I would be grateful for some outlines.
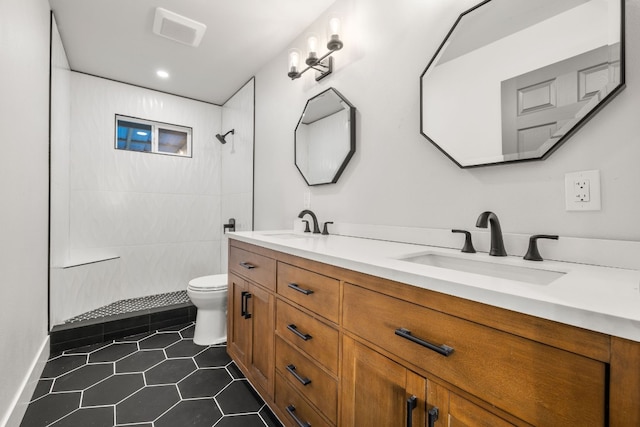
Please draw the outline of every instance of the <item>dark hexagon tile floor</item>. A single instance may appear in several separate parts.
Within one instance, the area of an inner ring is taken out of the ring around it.
[[[197,346],[193,342],[194,323],[118,339],[114,341],[72,349],[51,358],[45,367],[20,427],[175,427],[179,426],[202,427],[281,427],[280,423],[226,353],[225,345]]]

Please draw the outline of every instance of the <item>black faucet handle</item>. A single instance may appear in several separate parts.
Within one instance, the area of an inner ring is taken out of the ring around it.
[[[307,220],[303,220],[301,221],[305,223],[305,228],[304,232],[311,232],[309,224],[309,221]]]
[[[476,251],[474,247],[473,247],[471,234],[469,231],[465,230],[456,229],[452,229],[451,232],[454,233],[464,233],[465,235],[465,242],[463,247],[460,252],[469,253],[476,253]]]
[[[230,218],[228,223],[224,224],[223,225],[223,233],[225,233],[228,231],[227,230],[231,232],[235,232],[236,221],[234,218]]]
[[[529,240],[529,244],[527,252],[523,258],[526,260],[535,261],[543,261],[543,260],[538,249],[537,242],[538,239],[549,239],[558,240],[560,236],[556,235],[532,235]]]
[[[327,222],[325,222],[323,228],[322,235],[329,235],[328,228],[328,224],[333,224],[332,220]]]

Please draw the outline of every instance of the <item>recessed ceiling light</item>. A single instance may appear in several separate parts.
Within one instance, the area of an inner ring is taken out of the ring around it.
[[[166,71],[162,70],[158,70],[156,73],[158,77],[165,79],[169,77],[169,73]]]

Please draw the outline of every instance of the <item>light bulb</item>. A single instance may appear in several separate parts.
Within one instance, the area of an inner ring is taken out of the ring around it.
[[[307,40],[308,50],[309,55],[313,54],[317,54],[318,38],[314,35],[310,35]]]
[[[340,32],[340,19],[336,17],[334,17],[330,19],[329,24],[329,36],[333,36],[334,35],[338,36]]]
[[[339,35],[341,27],[341,22],[338,17],[334,17],[329,20],[328,30],[327,28],[328,35],[327,37],[328,41],[327,44],[327,48],[332,51],[339,50],[343,47],[343,43],[340,39]]]
[[[299,77],[298,72],[300,60],[300,55],[298,49],[292,49],[289,51],[288,62],[288,76],[291,78],[295,78]]]
[[[318,61],[317,53],[318,41],[317,37],[314,35],[310,35],[307,40],[307,46],[308,54],[305,63],[310,66],[316,65]]]

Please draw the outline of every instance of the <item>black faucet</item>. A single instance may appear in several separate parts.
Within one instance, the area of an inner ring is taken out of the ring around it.
[[[299,213],[298,218],[303,218],[306,214],[310,215],[313,221],[313,229],[314,227],[313,233],[315,234],[319,234],[321,233],[316,215],[310,210],[306,209]]]
[[[494,212],[486,211],[481,213],[476,222],[476,226],[480,228],[487,228],[490,223],[491,245],[489,255],[494,256],[507,256],[507,254],[504,246],[501,228],[497,215]]]

